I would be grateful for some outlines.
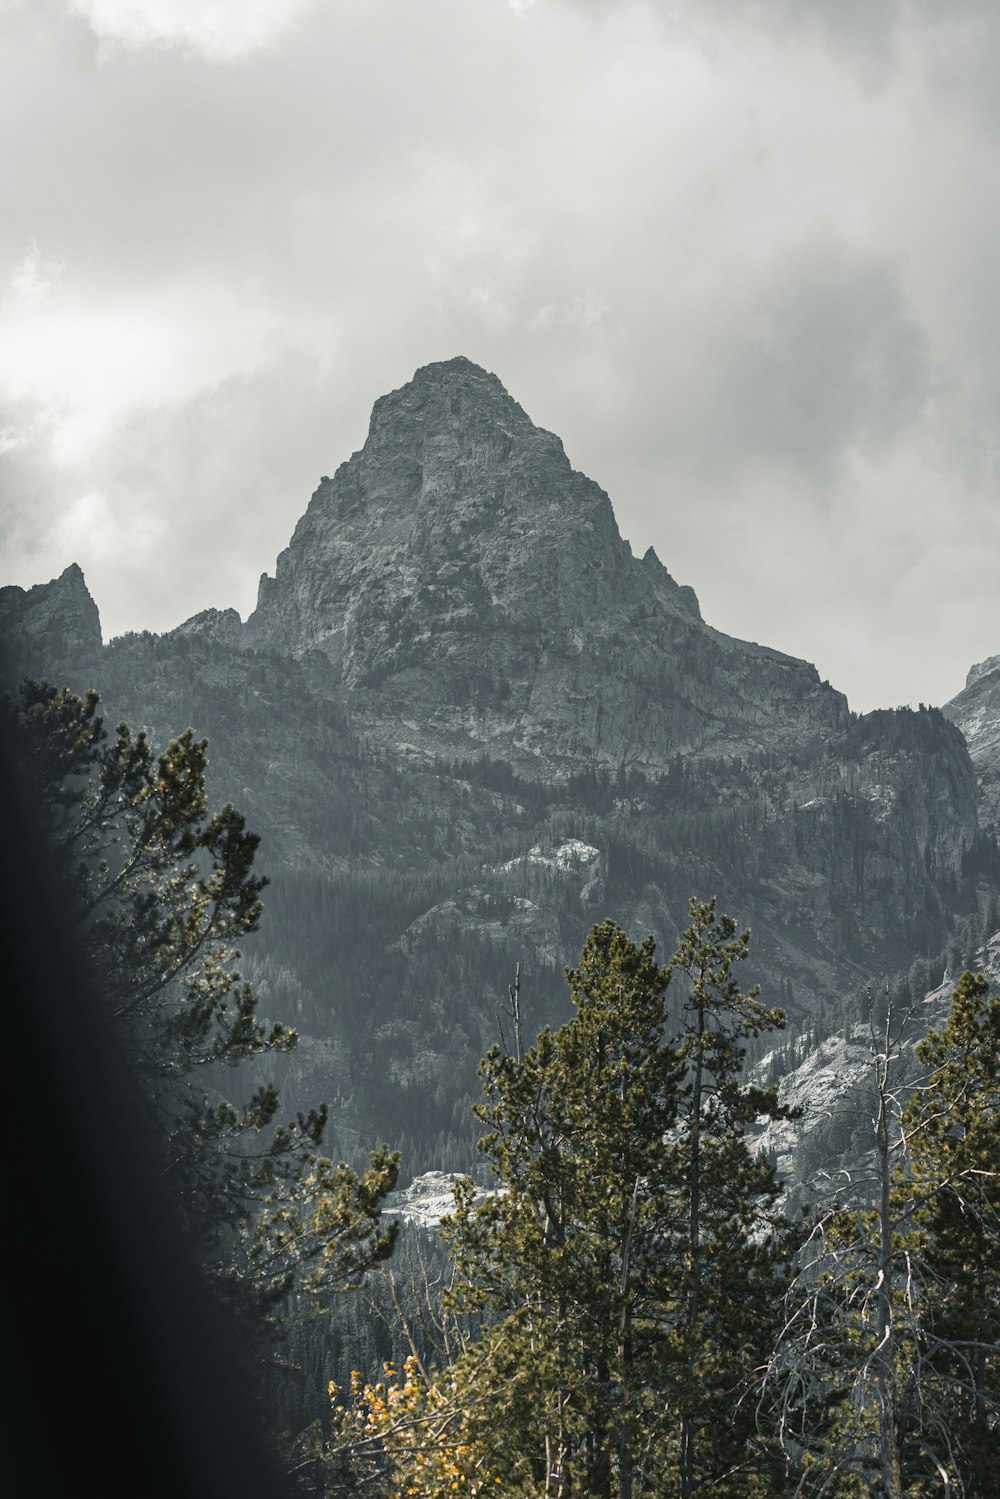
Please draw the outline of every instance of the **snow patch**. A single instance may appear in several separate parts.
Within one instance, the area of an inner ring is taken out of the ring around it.
[[[463,1174],[438,1171],[430,1171],[414,1178],[407,1188],[391,1193],[387,1205],[382,1211],[385,1216],[398,1217],[401,1221],[426,1229],[437,1229],[444,1217],[455,1209],[454,1183],[463,1179]],[[478,1189],[473,1200],[478,1203],[493,1194]]]
[[[883,823],[889,820],[892,815],[896,805],[897,799],[895,792],[891,787],[877,783],[870,783],[862,788],[862,794],[871,807],[876,823]]]
[[[557,847],[545,848],[539,844],[532,846],[527,853],[500,866],[500,871],[506,873],[513,872],[525,863],[540,865],[565,873],[589,872],[590,868],[601,856],[598,849],[578,839],[571,839]]]

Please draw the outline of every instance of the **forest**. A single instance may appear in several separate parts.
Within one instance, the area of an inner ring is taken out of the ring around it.
[[[39,808],[105,1029],[140,1104],[137,1117],[203,1286],[233,1325],[270,1458],[274,1494],[546,1495],[557,1499],[721,1496],[917,1499],[991,1494],[1000,1435],[1000,1005],[982,975],[959,971],[996,914],[978,911],[932,955],[844,1000],[844,1017],[867,1028],[870,1060],[844,1114],[813,1144],[809,1171],[784,1181],[758,1140],[766,1126],[795,1121],[778,1088],[800,1041],[753,981],[751,933],[702,894],[689,892],[688,921],[672,954],[604,919],[579,934],[581,958],[566,974],[561,1010],[514,979],[499,1005],[499,1029],[461,1108],[442,1090],[439,1116],[424,1103],[409,1170],[441,1164],[455,1175],[454,1204],[436,1232],[399,1224],[390,1207],[411,1117],[404,1085],[384,1089],[380,1137],[362,1138],[372,1112],[350,1114],[348,1093],[363,1064],[370,1091],[389,1073],[394,1034],[371,1050],[372,1013],[341,1018],[358,1043],[343,1095],[287,1114],[280,1098],[298,1049],[295,977],[242,956],[271,903],[294,905],[303,874],[265,879],[257,870],[258,839],[232,805],[213,808],[206,784],[206,743],[187,731],[157,752],[144,734],[105,726],[97,699],[29,681],[2,705],[25,791]],[[426,910],[436,873],[416,870],[342,880],[333,906],[303,904],[302,944],[321,963],[348,930],[376,929],[384,911]],[[394,998],[396,1024],[420,998],[417,951],[390,948],[377,975],[362,972],[362,944],[346,945],[358,969],[339,976],[365,1007]],[[948,969],[955,979],[946,1017],[920,1036],[913,1002]],[[600,778],[562,793],[598,801],[631,790]],[[698,826],[726,850],[729,815],[706,807]],[[515,772],[483,761],[464,772],[500,788]],[[444,986],[460,991],[470,972],[458,945]],[[643,787],[653,817],[671,815],[657,788]],[[270,999],[287,1019],[265,1016],[256,976]],[[483,903],[515,898],[485,881]],[[640,838],[610,857],[639,857]],[[439,1016],[453,1046],[454,1016]]]

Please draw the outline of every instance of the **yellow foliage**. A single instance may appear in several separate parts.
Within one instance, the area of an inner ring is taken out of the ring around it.
[[[332,1380],[327,1383],[334,1425],[334,1448],[349,1453],[367,1469],[384,1472],[391,1490],[427,1499],[444,1499],[457,1493],[474,1497],[501,1484],[501,1478],[487,1470],[483,1454],[467,1434],[459,1395],[444,1383],[427,1376],[414,1356],[406,1358],[401,1373],[391,1362],[383,1365],[384,1378],[373,1383],[365,1380],[358,1370],[351,1370],[350,1405],[342,1403],[340,1387]]]

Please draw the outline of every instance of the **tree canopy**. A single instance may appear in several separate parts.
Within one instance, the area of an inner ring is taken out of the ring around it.
[[[455,1356],[436,1375],[413,1364],[376,1385],[358,1385],[356,1406],[338,1408],[343,1444],[388,1458],[390,1486],[425,1493],[490,1487],[509,1494],[630,1498],[644,1494],[779,1495],[788,1467],[772,1434],[762,1428],[749,1392],[772,1341],[794,1237],[774,1206],[778,1190],[771,1168],[755,1154],[751,1126],[762,1116],[782,1113],[773,1094],[741,1083],[742,1039],[783,1022],[736,982],[734,969],[747,955],[749,938],[709,903],[692,902],[691,922],[671,960],[661,965],[651,936],[638,945],[610,920],[590,931],[578,967],[566,973],[575,1014],[559,1031],[544,1030],[524,1049],[519,995],[514,991],[514,1044],[494,1048],[481,1064],[484,1098],[474,1109],[487,1130],[479,1144],[496,1186],[483,1197],[468,1180],[458,1186],[455,1211],[443,1226],[455,1264],[449,1306],[467,1330],[454,1336]]]

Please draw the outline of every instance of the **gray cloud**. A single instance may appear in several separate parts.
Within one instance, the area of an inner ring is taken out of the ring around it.
[[[927,339],[907,311],[894,268],[883,263],[871,263],[823,248],[792,257],[772,273],[753,309],[760,329],[734,348],[719,372],[717,427],[731,434],[733,462],[744,452],[761,452],[792,461],[806,471],[824,474],[850,447],[887,447],[907,424],[919,418],[931,390]]]
[[[810,34],[823,44],[832,43],[846,53],[851,61],[862,64],[866,77],[872,79],[882,73],[891,62],[902,7],[901,0],[880,0],[875,5],[869,0],[839,0],[831,5],[825,0],[734,0],[710,0],[707,7],[702,3],[691,7],[694,18],[708,13],[716,25],[732,26],[734,21],[749,24],[769,35],[791,27]]]

